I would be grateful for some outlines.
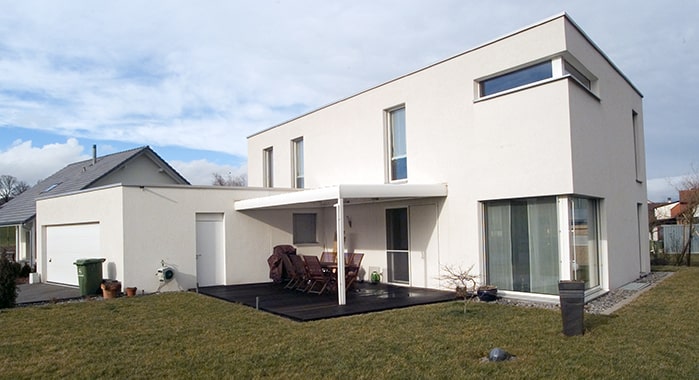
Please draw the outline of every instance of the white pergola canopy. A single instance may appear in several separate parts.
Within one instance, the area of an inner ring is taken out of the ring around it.
[[[392,201],[406,199],[441,197],[447,197],[447,184],[389,184],[367,185],[352,185],[346,184],[327,187],[296,191],[264,197],[236,201],[234,206],[237,211],[272,209],[283,209],[303,207],[328,207],[332,206],[336,208],[336,220],[337,236],[344,236],[344,205],[349,204],[360,204]],[[338,254],[338,263],[337,283],[338,291],[338,305],[346,304],[345,283],[345,271],[344,254]],[[344,252],[344,244],[343,239],[338,239],[337,252]]]
[[[447,184],[390,184],[368,185],[343,184],[334,186],[294,191],[287,193],[236,201],[234,208],[238,211],[266,209],[297,208],[301,206],[328,207],[333,206],[340,198],[353,204],[369,203],[405,199],[437,197],[447,197]]]

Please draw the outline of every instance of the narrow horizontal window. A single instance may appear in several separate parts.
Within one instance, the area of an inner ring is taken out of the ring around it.
[[[576,79],[582,85],[589,90],[591,90],[591,81],[587,77],[574,67],[567,62],[564,62],[564,72],[570,75]]]
[[[550,60],[527,67],[488,79],[484,80],[480,82],[480,96],[482,97],[491,95],[529,84],[537,82],[545,79],[552,78],[552,65]]]

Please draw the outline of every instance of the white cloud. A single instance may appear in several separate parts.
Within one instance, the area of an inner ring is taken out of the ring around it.
[[[41,147],[34,147],[31,141],[16,141],[5,151],[0,150],[0,174],[14,175],[19,180],[23,181],[30,185],[34,185],[38,181],[43,179],[71,163],[87,159],[90,157],[83,154],[83,148],[75,138],[68,138],[65,143],[60,143],[48,144]]]
[[[246,166],[237,167],[229,165],[221,165],[205,160],[195,160],[190,162],[176,161],[172,161],[168,163],[172,166],[193,185],[212,185],[214,173],[220,174],[225,177],[229,175],[235,177],[246,174],[247,170]]]
[[[92,139],[106,139],[137,144],[170,145],[246,156],[246,136],[295,116],[448,57],[562,11],[561,2],[540,0],[523,3],[518,0],[477,3],[457,0],[354,2],[334,2],[314,0],[281,1],[209,1],[201,3],[150,0],[146,7],[141,1],[98,2],[77,0],[68,2],[22,1],[0,1],[0,124]],[[574,19],[645,94],[645,124],[648,147],[648,174],[654,177],[678,175],[684,165],[699,161],[699,152],[692,144],[699,138],[691,105],[696,86],[686,85],[697,78],[699,54],[694,18],[699,9],[699,2],[680,0],[671,7],[659,2],[611,1],[566,2],[565,6]]]

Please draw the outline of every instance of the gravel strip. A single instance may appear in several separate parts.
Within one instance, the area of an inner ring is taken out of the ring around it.
[[[657,283],[670,276],[673,272],[651,272],[634,281],[634,283],[649,283],[650,285],[643,288],[634,290],[616,289],[609,292],[604,295],[589,302],[585,305],[585,312],[593,314],[602,314],[609,315],[634,299],[643,292],[651,288]],[[525,301],[501,298],[494,303],[522,307],[532,307],[548,309],[560,309],[559,303],[552,303]]]

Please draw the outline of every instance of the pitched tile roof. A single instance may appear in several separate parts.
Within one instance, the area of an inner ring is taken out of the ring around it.
[[[117,169],[126,162],[144,154],[150,154],[153,159],[162,163],[171,176],[177,181],[183,184],[190,184],[187,180],[178,173],[147,146],[137,148],[100,157],[93,163],[93,159],[72,163],[42,181],[0,207],[0,225],[10,225],[23,223],[33,218],[36,212],[36,199],[42,196],[61,194],[85,189]]]

